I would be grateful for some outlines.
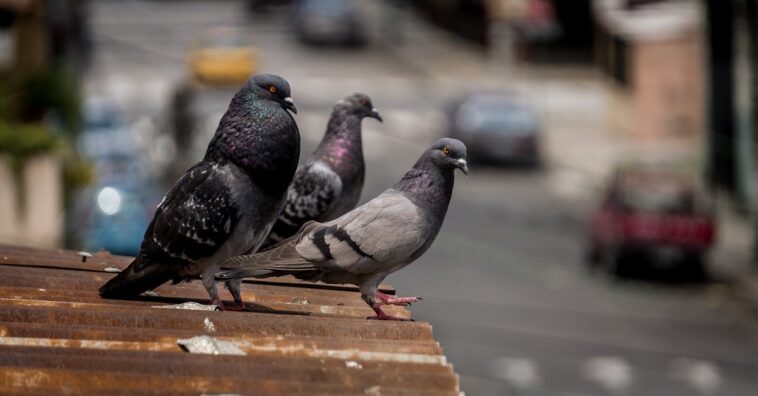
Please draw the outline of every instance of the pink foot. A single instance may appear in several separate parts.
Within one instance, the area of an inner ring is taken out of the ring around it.
[[[372,320],[381,320],[404,321],[413,321],[413,319],[407,319],[394,316],[386,314],[381,309],[379,305],[375,306],[371,308],[376,312],[376,316],[368,317],[367,318],[367,319]]]
[[[420,297],[396,297],[390,296],[381,292],[377,292],[376,297],[380,305],[390,305],[407,306],[413,303],[424,299]]]
[[[225,305],[222,300],[219,297],[218,299],[214,299],[212,300],[212,304],[217,306],[221,311],[242,311],[246,309],[246,307],[244,303],[236,303],[233,305]]]

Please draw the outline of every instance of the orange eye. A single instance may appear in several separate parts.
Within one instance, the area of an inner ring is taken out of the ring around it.
[[[273,94],[277,92],[277,88],[274,86],[270,86],[269,88],[269,92]]]
[[[450,151],[448,146],[444,146],[444,149],[443,147],[442,152],[446,155],[448,155]]]

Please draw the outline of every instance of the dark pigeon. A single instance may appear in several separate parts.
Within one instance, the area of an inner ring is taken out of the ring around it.
[[[375,319],[398,319],[384,313],[380,307],[387,304],[404,305],[417,301],[417,297],[391,297],[378,291],[378,286],[386,276],[404,267],[422,255],[431,245],[442,225],[450,200],[454,183],[454,172],[456,168],[468,173],[465,146],[458,140],[446,138],[437,141],[423,153],[411,170],[397,183],[374,199],[336,219],[325,223],[309,222],[296,234],[268,251],[232,258],[222,264],[223,271],[216,278],[225,280],[249,277],[262,278],[289,275],[308,281],[320,281],[334,284],[349,283],[358,285],[363,299],[376,313]]]
[[[300,138],[296,123],[288,111],[296,112],[290,93],[289,83],[279,76],[264,74],[252,77],[233,97],[227,111],[223,116],[202,160],[187,171],[175,184],[163,199],[145,233],[139,254],[129,267],[101,287],[100,293],[103,298],[131,298],[171,280],[175,283],[201,276],[213,304],[224,307],[218,294],[213,274],[218,271],[218,265],[230,257],[256,250],[264,240],[285,204],[287,189],[295,172],[299,158]],[[238,281],[226,282],[238,308],[243,306]]]
[[[288,192],[286,206],[260,250],[265,250],[276,243],[295,234],[307,221],[313,220],[321,222],[332,220],[353,209],[359,200],[364,183],[365,167],[362,144],[361,125],[362,118],[369,117],[382,121],[381,117],[373,106],[369,97],[365,94],[355,93],[338,101],[333,110],[322,141],[311,156],[297,171]]]

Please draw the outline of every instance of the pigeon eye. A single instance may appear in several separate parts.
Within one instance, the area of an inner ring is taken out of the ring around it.
[[[370,105],[369,104],[367,100],[365,99],[361,99],[360,101],[361,105],[366,106]]]
[[[446,155],[448,155],[450,151],[448,146],[444,146],[442,150],[442,152]]]
[[[277,88],[274,86],[270,86],[269,88],[269,92],[273,94],[277,92]]]

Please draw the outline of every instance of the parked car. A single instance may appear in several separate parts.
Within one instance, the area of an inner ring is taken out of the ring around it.
[[[139,251],[141,241],[154,212],[159,195],[155,187],[114,182],[108,183],[99,183],[79,193],[76,198],[76,204],[74,208],[75,215],[72,224],[82,245],[86,250],[93,251],[104,249],[114,254],[129,255],[136,255]]]
[[[245,81],[259,70],[259,51],[254,45],[252,39],[242,30],[230,28],[217,28],[209,30],[193,41],[189,48],[187,60],[188,68],[194,79],[201,83],[223,85],[230,84],[239,84]]]
[[[671,270],[677,269],[686,271],[691,274],[702,275],[705,257],[714,242],[716,230],[716,221],[708,198],[692,177],[688,177],[676,172],[634,168],[618,171],[609,186],[602,203],[592,217],[588,253],[590,263],[603,266],[618,275],[629,275],[638,269]]]
[[[293,27],[299,39],[303,42],[309,44],[317,44],[348,45],[359,46],[365,44],[367,40],[364,19],[356,2],[345,0],[298,0],[293,5]]]
[[[85,102],[84,111],[84,122],[83,129],[77,140],[76,145],[79,153],[94,165],[97,181],[101,182],[113,179],[126,180],[124,179],[141,180],[147,177],[147,167],[144,156],[144,146],[141,141],[145,137],[140,137],[127,118],[114,102],[103,98],[90,98]]]
[[[138,251],[143,234],[160,198],[156,182],[151,176],[150,167],[136,131],[114,103],[102,98],[91,98],[85,103],[84,118],[84,128],[77,141],[77,147],[80,153],[93,164],[95,179],[91,186],[75,193],[71,215],[67,217],[67,231],[72,240],[79,246],[92,251],[104,249],[116,254],[135,255]]]
[[[92,161],[115,156],[131,154],[134,150],[134,143],[130,128],[123,115],[114,103],[101,99],[87,100],[84,107],[84,121],[83,130],[77,140],[77,148],[80,153]]]
[[[469,157],[472,161],[540,165],[540,147],[541,124],[537,113],[523,97],[509,92],[499,93],[472,93],[452,103],[447,112],[449,135],[466,143]]]

